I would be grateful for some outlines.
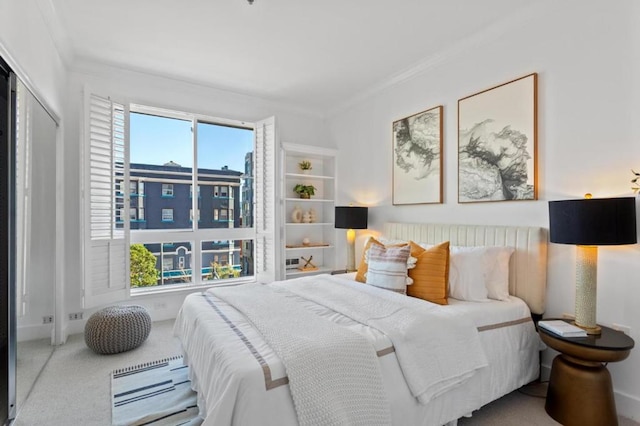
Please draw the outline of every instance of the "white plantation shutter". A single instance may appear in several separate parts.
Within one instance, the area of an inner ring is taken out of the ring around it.
[[[128,109],[123,105],[95,95],[89,95],[87,99],[85,126],[84,196],[85,219],[84,282],[84,307],[88,308],[123,300],[129,297],[129,229],[128,214],[122,214],[120,223],[116,221],[116,211],[129,212],[128,186]]]
[[[276,142],[276,131],[275,116],[256,123],[255,132],[255,208],[254,212],[256,231],[256,277],[259,282],[270,282],[281,278],[277,270],[278,261],[279,234],[276,230],[276,220],[278,209],[276,201],[276,173],[277,169]]]

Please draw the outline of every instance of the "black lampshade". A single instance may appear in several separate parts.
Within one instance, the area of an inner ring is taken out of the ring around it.
[[[366,229],[368,225],[368,207],[341,206],[335,206],[335,228],[346,229]]]
[[[549,202],[550,242],[555,243],[581,245],[612,245],[633,244],[637,242],[635,197],[621,197],[619,198],[566,200]]]

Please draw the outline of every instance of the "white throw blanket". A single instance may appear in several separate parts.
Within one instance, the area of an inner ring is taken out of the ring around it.
[[[479,369],[488,365],[476,328],[471,322],[443,307],[417,299],[352,281],[322,275],[314,277],[272,283],[270,286],[284,289],[381,331],[389,337],[393,343],[399,363],[406,381],[413,395],[424,404],[468,379]]]
[[[289,386],[300,425],[387,425],[391,423],[388,402],[384,391],[380,369],[374,348],[364,337],[320,317],[297,304],[290,293],[258,284],[248,284],[239,286],[213,289],[208,291],[243,313],[253,324],[284,364],[289,380]]]

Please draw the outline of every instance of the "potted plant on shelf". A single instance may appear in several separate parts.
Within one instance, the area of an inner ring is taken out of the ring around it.
[[[308,199],[313,195],[315,195],[315,192],[316,188],[312,185],[296,184],[293,191],[301,197],[299,198]]]
[[[299,161],[298,165],[302,173],[308,173],[312,168],[311,162],[307,160],[304,160],[300,162]]]

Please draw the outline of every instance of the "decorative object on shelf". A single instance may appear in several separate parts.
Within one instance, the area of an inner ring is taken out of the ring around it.
[[[463,98],[458,101],[458,198],[459,203],[518,200],[537,200],[537,72]]]
[[[299,206],[295,206],[293,210],[291,215],[291,219],[293,223],[302,223],[303,217],[303,211]]]
[[[442,203],[442,148],[443,106],[433,108],[393,122],[393,171],[392,175],[393,205],[411,204]]]
[[[300,196],[300,198],[305,199],[310,199],[311,196],[315,195],[315,190],[318,189],[313,186],[314,185],[296,184],[294,188],[294,192]]]
[[[631,184],[632,183],[636,185],[640,185],[640,173],[636,172],[633,170],[630,171],[635,175],[635,178],[631,180]],[[638,192],[640,189],[640,187],[636,186],[635,186],[631,188],[634,192],[634,193],[638,193]]]
[[[315,209],[313,208],[311,208],[308,212],[310,220],[309,223],[316,223],[317,221],[317,213]]]
[[[298,268],[299,270],[304,271],[312,271],[319,270],[317,269],[319,268],[312,263],[313,255],[309,256],[309,259],[305,259],[305,258],[301,256],[301,259],[306,262],[305,263],[304,265]]]
[[[601,329],[596,322],[597,264],[598,245],[614,245],[635,244],[637,240],[635,197],[629,197],[598,199],[591,198],[591,194],[587,194],[585,199],[554,201],[549,201],[550,242],[577,245],[576,274],[575,318],[574,324],[586,330],[588,334],[600,334]]]
[[[306,238],[303,238],[302,242],[303,246],[309,246],[311,243],[309,238],[305,237]]]
[[[347,229],[347,265],[346,269],[351,272],[356,270],[355,259],[355,229],[366,229],[368,225],[368,207],[342,206],[335,206],[335,228],[342,229]]]
[[[298,163],[298,165],[299,169],[303,172],[301,173],[308,173],[311,169],[312,171],[312,166],[311,162],[307,160],[304,160]]]
[[[305,212],[303,215],[303,223],[311,223],[311,216],[309,212]]]

